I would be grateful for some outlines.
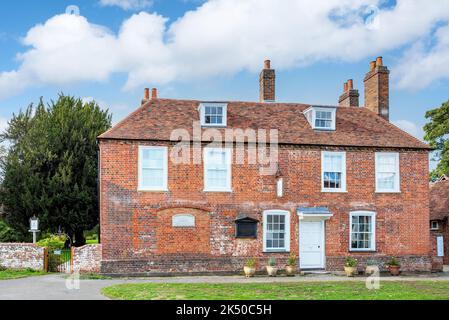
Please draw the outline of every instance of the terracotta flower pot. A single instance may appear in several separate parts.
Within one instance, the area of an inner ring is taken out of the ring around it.
[[[253,277],[255,275],[256,269],[253,267],[244,266],[244,272],[246,277]]]
[[[266,267],[268,275],[271,277],[276,277],[278,270],[278,268],[276,267],[268,266]]]
[[[285,268],[286,274],[288,276],[295,276],[296,272],[296,267],[294,266],[286,266],[286,270]]]
[[[388,269],[390,273],[390,275],[395,276],[399,276],[400,272],[400,266],[388,266]]]
[[[349,267],[345,266],[344,268],[345,272],[348,277],[353,277],[355,275],[357,268],[355,267]]]

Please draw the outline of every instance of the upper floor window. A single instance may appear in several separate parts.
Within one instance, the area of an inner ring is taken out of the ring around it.
[[[336,126],[336,107],[319,107],[313,106],[303,112],[313,129],[324,130],[335,130]]]
[[[439,225],[438,221],[431,221],[431,230],[437,230],[439,229]]]
[[[204,148],[204,161],[205,191],[218,191],[231,192],[231,149],[221,148]]]
[[[376,192],[400,192],[399,167],[399,153],[387,153],[381,152],[375,154],[376,172]]]
[[[322,152],[322,191],[327,192],[342,192],[346,191],[346,156],[345,152]]]
[[[360,212],[351,212],[350,215],[350,251],[375,251],[375,212],[358,211]]]
[[[227,105],[222,103],[203,103],[200,105],[201,121],[201,126],[226,126],[227,120]]]
[[[290,251],[290,212],[286,211],[269,210],[263,213],[263,248],[265,252],[275,252],[282,251],[280,252]]]
[[[163,191],[167,190],[167,172],[168,174],[167,166],[168,162],[167,153],[167,147],[139,146],[139,157],[138,180],[138,189],[144,191]]]

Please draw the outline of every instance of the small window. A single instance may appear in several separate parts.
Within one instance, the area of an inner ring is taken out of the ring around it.
[[[283,191],[283,178],[278,178],[276,186],[277,192],[277,197],[283,197],[284,192]]]
[[[322,152],[322,192],[342,192],[346,191],[346,154],[343,152]]]
[[[161,147],[139,146],[139,161],[138,180],[139,190],[146,191],[166,191],[167,189],[167,151],[167,147]]]
[[[385,153],[376,153],[375,157],[376,175],[376,192],[400,192],[399,167],[399,153]]]
[[[431,230],[437,230],[439,229],[439,225],[438,221],[431,221]]]
[[[231,192],[231,149],[221,148],[205,148],[204,153],[204,159],[205,191],[216,191]]]
[[[264,212],[264,220],[263,227],[264,233],[263,248],[265,252],[286,252],[290,251],[290,213],[287,211],[274,211],[271,210]]]
[[[321,107],[313,106],[303,112],[306,118],[312,127],[313,129],[324,130],[335,130],[336,126],[336,107]]]
[[[352,212],[350,215],[350,224],[351,228],[350,233],[350,251],[375,251],[375,212],[361,212]]]
[[[200,105],[201,118],[201,122],[202,126],[226,126],[227,120],[227,104],[209,103],[205,103]]]
[[[238,219],[235,221],[236,225],[236,238],[257,238],[257,228],[258,220],[248,217],[243,217],[245,218]]]

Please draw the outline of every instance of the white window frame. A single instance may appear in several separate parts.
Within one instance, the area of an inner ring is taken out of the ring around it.
[[[285,210],[267,210],[263,212],[263,252],[290,252],[290,236],[291,238],[290,231],[290,212]],[[284,215],[285,217],[285,231],[284,244],[285,244],[284,248],[276,248],[272,249],[266,247],[267,233],[267,216],[269,215]]]
[[[439,222],[434,220],[435,221],[431,221],[431,230],[439,230]],[[436,225],[436,227],[434,227],[434,222]]]
[[[351,213],[350,211],[349,232],[349,251],[358,252],[372,252],[376,251],[376,212],[368,211],[352,211]],[[371,228],[372,232],[371,243],[371,247],[369,248],[352,248],[352,227],[353,217],[356,216],[370,216],[372,224]]]
[[[375,155],[375,185],[376,193],[400,193],[400,156],[398,152],[376,152]],[[396,169],[394,183],[395,184],[393,189],[383,189],[378,186],[378,175],[379,173],[378,168],[379,158],[382,156],[393,156],[395,157],[396,165]]]
[[[346,192],[346,170],[347,172],[346,165],[346,152],[335,151],[322,151],[321,156],[321,191],[324,192]],[[325,160],[324,160],[326,155],[338,155],[342,156],[342,162],[341,183],[341,187],[339,188],[325,188],[324,185],[324,164]]]
[[[203,158],[204,176],[204,192],[232,192],[232,149],[228,148],[204,148]],[[207,176],[208,178],[208,170],[207,166],[208,160],[207,161],[209,151],[225,151],[226,153],[227,168],[226,185],[225,187],[219,187],[209,186]]]
[[[332,108],[318,107],[313,106],[303,112],[313,129],[327,131],[335,131],[336,129],[336,108]],[[317,111],[331,112],[332,116],[331,126],[330,128],[324,127],[317,127],[316,124],[316,115]]]
[[[138,157],[138,191],[168,191],[168,147],[160,146],[139,146]],[[149,187],[143,185],[142,163],[143,151],[146,150],[164,150],[164,156],[163,177],[164,177],[162,186]]]
[[[201,126],[210,127],[226,127],[227,125],[227,104],[223,103],[201,103],[200,106],[200,114]],[[206,112],[206,107],[221,107],[223,108],[223,112],[222,116],[223,122],[220,124],[207,124],[206,121],[205,110]]]

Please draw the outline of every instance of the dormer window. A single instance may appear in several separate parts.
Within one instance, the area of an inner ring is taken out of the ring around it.
[[[313,129],[320,130],[335,130],[336,124],[335,126],[336,120],[336,107],[319,107],[313,106],[304,111],[304,114],[309,122]]]
[[[226,126],[227,120],[227,104],[219,103],[201,103],[200,108],[201,126],[219,126],[221,127]]]

